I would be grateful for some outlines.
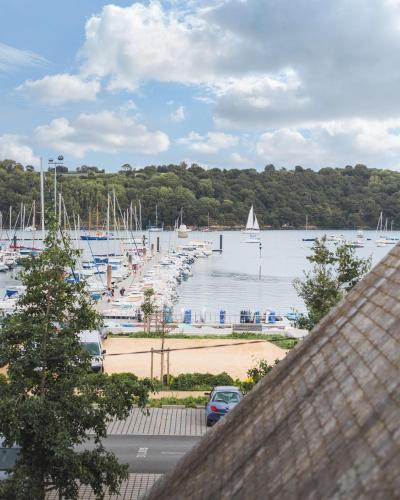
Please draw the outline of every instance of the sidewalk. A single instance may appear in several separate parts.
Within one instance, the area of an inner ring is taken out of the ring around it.
[[[104,500],[138,500],[144,497],[154,484],[163,475],[159,474],[129,474],[128,480],[123,482],[119,495],[111,495],[106,493]],[[89,486],[80,487],[79,498],[83,500],[95,500],[96,498]],[[46,500],[58,500],[58,494],[54,492],[50,494],[46,497]]]
[[[148,408],[149,415],[147,417],[144,409],[134,408],[129,417],[124,421],[115,421],[110,424],[107,431],[108,435],[125,435],[129,434],[152,435],[196,436],[201,436],[205,434],[207,429],[205,419],[205,413],[204,409],[194,409],[188,408],[184,409],[174,408]]]

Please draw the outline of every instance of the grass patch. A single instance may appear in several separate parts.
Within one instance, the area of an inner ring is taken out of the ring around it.
[[[289,350],[299,343],[300,339],[285,336],[277,334],[265,334],[253,332],[234,332],[226,335],[190,335],[178,333],[177,334],[171,333],[165,336],[167,338],[196,340],[200,339],[221,340],[226,339],[249,340],[266,340],[283,349]],[[161,334],[157,332],[152,332],[149,334],[142,332],[134,332],[136,333],[120,334],[109,334],[108,338],[161,338]]]
[[[179,398],[170,396],[172,397],[163,397],[159,399],[150,399],[150,407],[160,408],[163,405],[183,405],[188,408],[196,408],[196,406],[204,406],[208,400],[207,396],[202,396],[194,397],[192,396],[184,398]]]

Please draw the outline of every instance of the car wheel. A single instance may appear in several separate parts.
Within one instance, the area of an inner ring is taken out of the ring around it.
[[[211,420],[207,418],[206,425],[207,427],[211,427],[213,424],[213,422]]]

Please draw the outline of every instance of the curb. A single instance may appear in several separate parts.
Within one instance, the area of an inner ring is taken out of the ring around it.
[[[172,409],[186,409],[186,406],[184,405],[171,405],[173,404],[169,405],[168,404],[166,405],[161,405],[161,408]]]

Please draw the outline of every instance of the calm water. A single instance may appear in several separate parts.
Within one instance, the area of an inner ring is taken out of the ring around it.
[[[197,259],[193,268],[193,276],[178,288],[179,298],[177,309],[190,308],[197,313],[205,309],[206,313],[213,315],[223,308],[229,315],[238,314],[241,309],[261,310],[272,309],[283,313],[293,308],[302,311],[304,307],[302,302],[297,296],[292,284],[295,277],[301,277],[303,270],[310,268],[306,258],[313,243],[301,241],[303,237],[317,237],[325,233],[332,234],[343,234],[349,241],[356,238],[356,231],[270,231],[262,231],[260,236],[262,244],[261,257],[258,244],[250,244],[244,243],[246,236],[238,232],[227,231],[223,232],[192,232],[188,240],[178,240],[183,243],[192,240],[205,240],[213,242],[213,248],[219,248],[219,235],[223,234],[223,254],[215,253],[208,258]],[[365,257],[372,255],[373,263],[378,262],[392,247],[379,248],[372,242],[376,237],[375,231],[365,231],[365,237],[373,240],[367,241],[364,248],[356,249],[357,255]],[[80,242],[85,254],[89,258],[91,253],[121,252],[120,242],[116,240],[104,242],[89,242]],[[150,233],[150,245],[159,235],[162,251],[172,248],[176,242],[175,234],[168,232],[162,233]],[[8,285],[16,283],[15,272],[10,273],[0,273],[0,289]]]

